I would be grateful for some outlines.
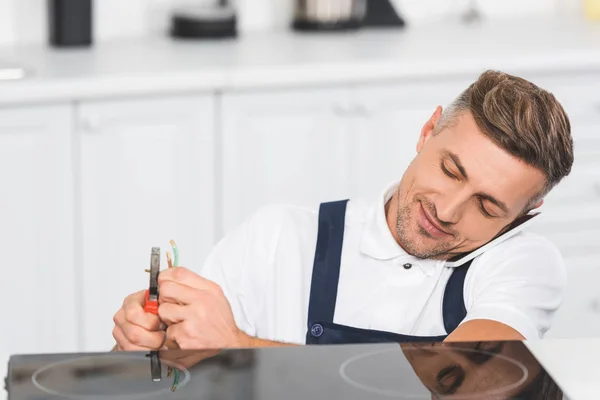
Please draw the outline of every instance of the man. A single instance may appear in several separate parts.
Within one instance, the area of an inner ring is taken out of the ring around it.
[[[326,203],[315,209],[279,206],[263,207],[217,245],[198,275],[182,267],[161,272],[159,283],[160,298],[159,317],[142,312],[143,291],[130,295],[115,316],[114,336],[117,350],[163,349],[165,345],[183,348],[212,348],[370,342],[516,340],[540,338],[546,332],[562,298],[566,273],[560,254],[550,242],[537,235],[520,231],[522,224],[543,201],[544,196],[570,172],[574,157],[568,117],[553,95],[520,78],[494,71],[486,71],[443,112],[439,106],[422,128],[415,157],[399,182],[392,184],[371,204],[353,200]]]

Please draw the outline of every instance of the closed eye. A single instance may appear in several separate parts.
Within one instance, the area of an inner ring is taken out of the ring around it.
[[[447,169],[443,162],[440,165],[440,167],[445,175],[455,180],[460,181],[460,179],[454,174]]]
[[[488,212],[483,203],[483,201],[481,198],[477,201],[479,202],[479,207],[483,215],[487,218],[496,218],[497,216],[492,214],[489,212]]]

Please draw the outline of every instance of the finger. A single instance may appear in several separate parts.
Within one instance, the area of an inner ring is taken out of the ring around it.
[[[161,282],[168,281],[174,281],[196,289],[205,290],[214,290],[220,287],[216,283],[204,278],[184,267],[175,267],[177,268],[168,269],[160,273],[158,279],[160,287]]]
[[[119,327],[122,331],[126,340],[134,346],[138,346],[143,348],[158,349],[162,348],[166,338],[166,331],[150,331],[133,324],[126,324]]]
[[[117,343],[117,347],[119,351],[142,351],[153,350],[150,348],[136,345],[130,342],[123,331],[118,325],[113,328],[113,337]]]
[[[164,303],[159,306],[159,316],[167,325],[171,325],[176,324],[190,318],[190,310],[186,306],[170,303]]]
[[[123,307],[124,314],[123,315],[124,319],[118,322],[122,323],[128,323],[136,325],[149,331],[159,330],[160,326],[160,319],[154,314],[145,312],[143,307],[145,299],[145,291],[140,291],[129,296],[125,299]]]
[[[179,349],[179,347],[177,343],[167,337],[163,346],[163,348],[166,348],[166,350],[175,350]],[[166,332],[165,333],[166,335]]]
[[[159,304],[166,303],[174,303],[187,305],[198,301],[202,297],[201,290],[173,281],[165,281],[159,284]]]
[[[181,324],[175,324],[170,326],[169,326],[166,331],[167,335],[167,340],[170,340],[176,343],[180,349],[185,350],[185,349],[182,345],[182,341],[185,337],[183,336],[183,332],[181,328]]]

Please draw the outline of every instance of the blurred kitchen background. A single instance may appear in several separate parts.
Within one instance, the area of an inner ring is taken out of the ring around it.
[[[564,303],[547,337],[600,336],[600,55],[600,0],[363,0],[248,0],[226,1],[124,0],[0,0],[0,215],[2,328],[0,332],[0,372],[3,376],[8,355],[25,352],[103,351],[112,348],[112,317],[127,294],[147,288],[151,246],[160,246],[164,257],[171,238],[178,243],[182,265],[198,270],[213,245],[259,207],[271,203],[313,204],[333,199],[376,196],[385,185],[399,178],[414,155],[420,129],[437,105],[446,105],[487,67],[521,75],[554,92],[570,114],[576,147],[573,173],[551,194],[543,208],[545,218],[532,228],[554,240],[564,254],[569,271],[569,287]]]

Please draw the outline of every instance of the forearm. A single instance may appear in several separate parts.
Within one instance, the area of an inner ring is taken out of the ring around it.
[[[509,326],[502,323],[490,320],[471,320],[462,324],[446,338],[445,342],[466,342],[489,341],[521,341],[525,339],[521,334]]]

